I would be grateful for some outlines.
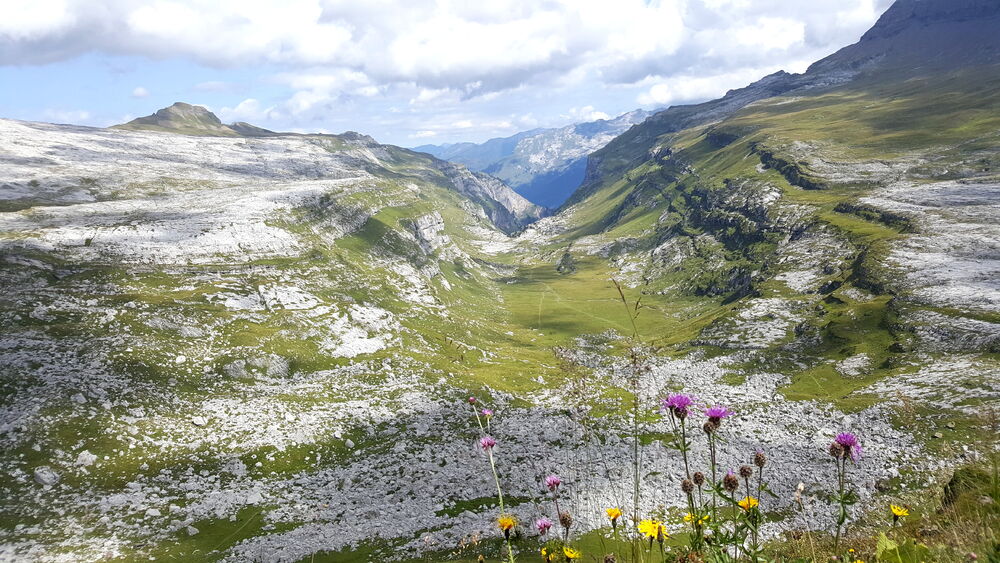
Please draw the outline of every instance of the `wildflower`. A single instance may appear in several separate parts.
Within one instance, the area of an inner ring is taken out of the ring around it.
[[[739,474],[741,478],[747,479],[751,477],[753,472],[751,467],[747,465],[742,465],[739,469]]]
[[[544,481],[546,486],[551,491],[555,491],[560,486],[562,482],[560,477],[554,474],[546,477]]]
[[[730,410],[726,407],[718,405],[715,405],[705,410],[704,415],[715,425],[716,429],[721,423],[722,420],[736,413]]]
[[[909,512],[906,507],[900,506],[894,504],[890,504],[890,510],[893,516],[893,522],[896,523],[900,518],[909,516]]]
[[[480,439],[479,444],[484,451],[488,451],[492,449],[497,443],[495,439],[489,436],[485,436]]]
[[[540,551],[542,558],[545,563],[550,563],[552,558],[552,554],[550,553],[548,549],[543,547]]]
[[[843,451],[840,457],[843,457],[849,455],[851,460],[856,462],[861,457],[862,451],[862,447],[859,440],[854,434],[845,432],[837,435],[834,442],[835,443],[840,445]]]
[[[568,511],[564,511],[559,514],[559,521],[562,527],[568,531],[574,521],[571,515]]]
[[[739,480],[735,474],[731,470],[723,477],[723,485],[726,491],[731,493],[735,491],[739,486]]]
[[[684,517],[684,522],[689,523],[695,522],[699,525],[705,524],[711,518],[707,514],[699,518],[694,514],[690,513],[686,513]]]
[[[616,528],[617,524],[617,520],[621,517],[622,513],[620,509],[616,507],[606,508],[606,513],[612,524],[613,528]]]
[[[477,400],[475,397],[471,397],[471,395],[468,399],[469,404],[476,404]]]
[[[485,408],[481,410],[481,415],[482,415],[487,418],[493,417],[494,413],[495,412],[491,409]]]
[[[553,525],[552,521],[545,517],[541,517],[536,521],[535,525],[540,535],[545,535],[552,526]]]
[[[743,510],[748,511],[753,508],[757,507],[759,503],[758,499],[751,496],[747,496],[737,503]]]
[[[682,394],[671,394],[665,399],[661,400],[661,410],[665,412],[669,412],[674,416],[682,420],[686,417],[689,411],[689,407],[693,404],[693,400],[689,396]]]
[[[838,442],[835,441],[829,445],[829,454],[836,459],[840,459],[844,457],[845,453],[845,447]]]
[[[567,560],[571,560],[578,559],[582,557],[582,553],[580,551],[568,546],[563,546],[563,553]]]
[[[718,425],[713,423],[712,421],[706,421],[702,427],[704,432],[709,435],[713,434],[718,428]]]
[[[513,515],[505,514],[498,517],[497,524],[501,531],[504,533],[505,539],[509,539],[511,532],[517,523],[516,519]]]
[[[754,465],[763,470],[767,462],[767,456],[762,451],[758,450],[754,453],[753,461]]]
[[[693,481],[695,485],[699,487],[703,485],[705,480],[704,474],[700,472],[695,472],[692,476]]]
[[[651,540],[655,539],[661,541],[669,537],[662,522],[655,520],[648,519],[640,522],[638,528],[640,534]]]

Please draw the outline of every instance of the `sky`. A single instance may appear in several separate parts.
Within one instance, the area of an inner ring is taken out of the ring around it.
[[[352,129],[400,146],[486,140],[526,130],[612,117],[637,108],[651,109],[712,99],[779,70],[802,72],[814,61],[858,40],[892,0],[40,0],[0,0],[0,118],[100,126],[122,123],[180,101],[206,106],[225,122],[246,121],[272,130],[337,133]]]

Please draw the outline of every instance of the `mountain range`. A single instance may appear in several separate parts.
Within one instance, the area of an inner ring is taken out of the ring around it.
[[[626,113],[614,118],[574,124],[559,128],[535,129],[508,137],[491,139],[483,143],[459,143],[444,145],[421,145],[412,150],[429,153],[442,159],[463,164],[471,169],[492,175],[502,180],[527,199],[541,206],[554,209],[560,206],[579,186],[584,176],[587,155],[599,149],[633,125],[642,121],[653,113],[640,109]]]
[[[991,454],[995,433],[985,415],[1000,397],[1000,3],[982,0],[897,0],[859,41],[813,64],[804,74],[776,73],[715,100],[622,119],[619,134],[585,156],[561,152],[560,138],[603,139],[610,124],[525,134],[441,155],[478,154],[468,167],[352,133],[315,136],[272,132],[241,123],[226,125],[204,108],[183,103],[109,129],[0,120],[0,448],[0,560],[163,559],[249,561],[474,560],[497,553],[496,489],[468,397],[497,412],[489,424],[509,512],[531,523],[549,503],[539,479],[554,472],[566,479],[560,502],[573,507],[573,532],[598,549],[605,507],[621,505],[635,447],[642,461],[643,513],[684,513],[677,452],[669,447],[670,424],[653,413],[661,396],[679,391],[734,408],[716,452],[719,468],[737,468],[758,448],[766,452],[775,519],[762,523],[761,535],[777,541],[799,526],[794,500],[799,482],[810,497],[828,490],[833,469],[826,447],[838,431],[856,432],[866,447],[847,478],[858,499],[847,513],[859,530],[890,502],[921,502],[945,489],[953,467]],[[583,166],[579,187],[549,215],[477,166],[531,182]],[[555,149],[539,168],[529,167],[531,139]],[[636,378],[627,351],[641,349],[647,368]],[[828,528],[836,515],[817,510],[810,525]]]

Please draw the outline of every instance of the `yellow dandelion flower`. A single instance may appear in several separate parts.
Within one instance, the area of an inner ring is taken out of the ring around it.
[[[656,539],[660,542],[669,537],[664,526],[660,521],[647,519],[640,522],[638,526],[639,533],[649,539]]]
[[[551,556],[548,550],[548,549],[543,547],[540,551],[540,553],[543,559],[546,563],[549,563],[551,560]]]
[[[498,518],[497,523],[498,527],[504,532],[508,532],[513,529],[516,525],[516,519],[511,515],[502,515]]]
[[[642,520],[638,525],[638,531],[644,536],[651,538],[655,538],[657,534],[660,523],[652,520]]]
[[[582,553],[578,550],[572,548],[568,546],[563,546],[563,552],[565,557],[569,560],[578,559],[582,557]]]
[[[746,511],[748,511],[753,508],[757,507],[759,503],[757,499],[751,496],[746,496],[737,504]]]
[[[606,508],[606,513],[608,517],[611,521],[614,521],[621,517],[622,513],[620,509],[616,507]]]
[[[693,521],[694,519],[694,515],[690,513],[686,513],[684,517],[684,522],[688,522],[689,523]]]
[[[905,517],[909,516],[909,512],[907,508],[898,505],[890,504],[890,509],[893,516],[897,519],[901,517]]]

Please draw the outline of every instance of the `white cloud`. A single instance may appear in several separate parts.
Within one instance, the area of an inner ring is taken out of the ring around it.
[[[0,20],[0,49],[5,41],[13,42],[28,42],[57,35],[76,23],[76,18],[66,0],[15,0],[3,3],[3,16]]]
[[[673,104],[712,99],[724,95],[728,90],[742,87],[768,74],[781,70],[779,67],[767,67],[763,68],[752,68],[728,73],[705,76],[682,75],[656,82],[637,97],[638,103],[643,106],[667,106]]]
[[[484,3],[465,0],[121,0],[0,0],[0,65],[42,64],[99,52],[99,57],[131,56],[151,62],[180,59],[213,68],[212,80],[189,86],[189,92],[213,92],[222,117],[283,130],[356,129],[390,141],[434,136],[438,142],[506,135],[519,130],[606,118],[635,108],[633,104],[660,106],[709,99],[779,69],[799,71],[815,60],[857,40],[892,0],[492,0]]]
[[[485,3],[430,0],[376,0],[361,3],[345,0],[162,0],[138,3],[115,0],[18,0],[0,22],[0,64],[43,62],[97,50],[109,53],[155,57],[185,57],[213,66],[277,65],[290,69],[312,69],[322,74],[358,74],[355,95],[376,96],[388,85],[412,84],[421,89],[414,99],[419,103],[442,91],[460,92],[465,98],[511,89],[524,84],[548,84],[568,78],[633,83],[649,76],[665,76],[707,67],[723,72],[785,54],[801,56],[804,50],[841,46],[846,38],[864,31],[886,0],[761,0],[753,3],[742,0],[498,0]],[[308,89],[332,92],[332,88]]]
[[[251,98],[247,98],[234,107],[224,107],[219,110],[219,116],[222,121],[227,122],[244,121],[248,122],[269,120],[280,116],[273,106],[263,107],[257,99]]]
[[[805,22],[785,18],[759,17],[754,22],[734,29],[734,35],[738,43],[746,47],[765,50],[786,49],[804,42],[805,34]]]
[[[610,118],[609,114],[596,110],[592,105],[587,105],[582,107],[574,107],[569,110],[568,114],[564,116],[567,120],[579,122],[586,122],[600,120],[604,119],[605,120]]]
[[[150,93],[145,87],[139,86],[134,88],[131,95],[134,98],[144,98],[149,96]]]
[[[88,122],[91,117],[91,112],[84,110],[64,110],[51,108],[43,111],[42,116],[47,121],[57,123],[80,124]]]

